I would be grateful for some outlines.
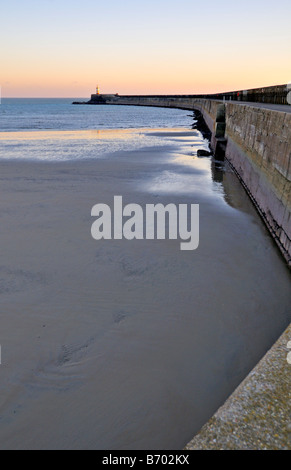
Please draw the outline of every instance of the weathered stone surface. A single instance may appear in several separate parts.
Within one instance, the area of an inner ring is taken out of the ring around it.
[[[262,212],[278,244],[288,263],[291,264],[289,215],[291,210],[290,197],[291,136],[291,114],[246,106],[239,106],[228,103],[226,107],[226,132],[228,140],[226,155],[243,180]]]
[[[215,137],[218,138],[223,138],[225,134],[225,130],[226,126],[224,122],[216,122],[215,129]]]
[[[287,349],[287,344],[291,337],[291,324],[280,338],[259,363],[234,392],[226,402],[215,414],[184,449],[189,450],[291,450],[291,443],[290,409],[291,365],[287,361],[287,355],[290,350]]]

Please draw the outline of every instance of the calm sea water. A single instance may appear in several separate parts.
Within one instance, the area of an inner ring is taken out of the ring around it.
[[[74,130],[144,128],[177,127],[186,127],[190,125],[192,121],[189,111],[160,108],[129,106],[108,106],[104,105],[94,106],[86,106],[72,105],[73,99],[11,99],[7,98],[2,100],[0,107],[0,131],[22,131],[45,130]]]
[[[72,99],[3,99],[0,108],[0,160],[19,160],[58,161],[83,160],[101,158],[108,154],[120,151],[132,151],[144,148],[164,146],[166,140],[143,130],[167,128],[190,128],[193,123],[193,117],[189,111],[148,107],[126,106],[82,106],[72,105]],[[198,132],[197,134],[196,145],[201,148],[209,147]]]

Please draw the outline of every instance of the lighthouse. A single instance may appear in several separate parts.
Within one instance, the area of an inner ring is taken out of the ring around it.
[[[96,90],[96,94],[99,95],[100,93],[99,89],[99,85],[97,85]]]

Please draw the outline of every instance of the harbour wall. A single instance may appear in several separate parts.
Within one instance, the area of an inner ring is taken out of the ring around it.
[[[255,205],[282,253],[289,267],[291,266],[291,118],[289,106],[280,106],[280,111],[273,109],[269,109],[267,104],[258,107],[249,102],[244,102],[243,97],[255,96],[255,92],[248,90],[240,95],[233,91],[237,99],[227,99],[227,94],[222,94],[217,98],[216,94],[209,98],[197,95],[161,95],[157,96],[143,95],[92,95],[90,101],[86,104],[104,104],[148,106],[178,108],[195,111],[198,118],[203,118],[209,130],[209,135],[214,155],[219,159],[226,158],[230,163]],[[287,85],[262,89],[256,94],[260,103],[285,104],[287,95]],[[263,89],[267,91],[263,102]]]

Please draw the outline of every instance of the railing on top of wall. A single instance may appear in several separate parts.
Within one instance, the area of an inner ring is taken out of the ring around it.
[[[226,100],[238,101],[257,102],[275,104],[288,104],[287,99],[288,88],[286,84],[282,85],[244,90],[238,90],[230,92],[211,94],[175,95],[120,95],[120,98],[129,98],[133,99],[135,97],[141,99],[157,98],[164,99],[162,98],[175,99],[179,98],[182,99],[203,99]]]

